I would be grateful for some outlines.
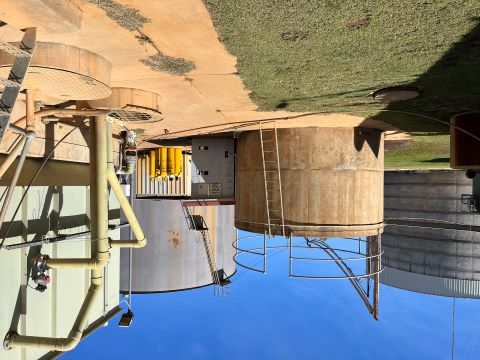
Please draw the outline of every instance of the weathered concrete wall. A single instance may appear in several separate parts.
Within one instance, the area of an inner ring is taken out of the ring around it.
[[[376,235],[382,229],[383,213],[383,133],[377,130],[357,128],[312,128],[278,129],[278,143],[282,185],[284,216],[286,227],[298,236],[342,237]],[[240,134],[237,145],[236,184],[236,202],[235,225],[242,230],[262,233],[266,230],[267,218],[262,154],[259,131]],[[276,180],[275,173],[267,173],[267,180]],[[276,164],[266,163],[267,167],[276,169]],[[276,228],[275,233],[280,235],[280,229]],[[270,157],[265,160],[275,160]]]

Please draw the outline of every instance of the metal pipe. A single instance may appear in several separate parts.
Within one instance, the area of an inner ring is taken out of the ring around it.
[[[80,310],[69,334],[67,338],[56,338],[20,335],[13,333],[7,334],[4,343],[4,347],[9,350],[15,347],[31,347],[62,351],[67,351],[71,350],[77,346],[81,339],[88,320],[88,317],[97,298],[101,288],[102,278],[96,277],[98,278],[93,278],[90,287]]]
[[[376,273],[374,277],[374,284],[373,315],[376,321],[379,317],[379,294],[380,288],[379,290],[380,279],[381,257],[379,257],[374,260],[374,272]],[[374,250],[376,254],[380,254],[381,250],[381,234],[374,237]]]
[[[129,248],[129,289],[128,306],[130,310],[132,306],[132,284],[133,262],[133,248]],[[132,173],[130,176],[130,189],[129,202],[131,207],[133,208],[134,194],[134,190],[136,194],[136,180],[134,176],[136,174]],[[133,240],[133,232],[131,227],[129,227],[129,240]]]
[[[94,152],[95,156],[91,158],[91,190],[90,197],[94,204],[91,203],[91,231],[93,240],[92,245],[92,259],[47,259],[47,266],[51,268],[91,268],[91,284],[68,337],[64,338],[57,338],[20,335],[14,332],[8,333],[4,341],[4,347],[9,350],[15,347],[30,347],[41,348],[59,351],[69,351],[76,347],[81,340],[89,318],[100,292],[103,288],[103,267],[107,264],[109,256],[108,237],[108,193],[106,169],[106,162],[107,158],[105,137],[106,133],[105,119],[102,115],[96,119],[91,132],[94,136]]]
[[[96,249],[92,254],[92,258],[62,258],[58,259],[50,258],[45,261],[48,268],[80,268],[85,269],[85,268],[101,270],[107,265],[110,256],[109,252],[108,235],[108,204],[107,161],[106,128],[105,116],[97,116],[94,123],[95,156],[90,159],[95,161],[91,166],[91,174],[94,178],[90,191],[91,195],[90,199],[91,203],[90,225],[92,234],[92,250]]]
[[[89,336],[97,330],[105,326],[112,319],[119,313],[123,310],[120,306],[116,306],[116,307],[109,311],[107,314],[96,321],[83,331],[82,340],[83,340]],[[48,360],[52,360],[57,358],[64,353],[60,351],[53,351],[46,355],[46,357],[41,359]]]
[[[5,173],[16,159],[21,152],[26,140],[26,138],[24,135],[18,142],[2,164],[0,166],[0,178],[2,178]]]
[[[86,230],[88,231],[78,232],[79,233],[60,235],[55,237],[49,238],[47,237],[43,239],[20,243],[13,244],[9,245],[4,245],[3,248],[7,250],[11,250],[30,247],[56,243],[58,242],[74,240],[82,237],[91,235],[91,230]],[[109,225],[109,231],[120,229],[130,225],[127,223],[122,223],[117,225]]]
[[[26,136],[27,134],[26,130],[16,125],[12,124],[9,125],[9,130],[10,130],[14,133],[21,135]]]
[[[30,132],[35,132],[35,110],[34,95],[34,91],[29,89],[25,89],[26,95],[26,124],[25,129],[27,133]]]
[[[120,240],[110,241],[110,246],[113,248],[141,248],[145,246],[147,241],[139,223],[131,206],[121,187],[116,174],[113,162],[112,126],[111,122],[106,124],[107,134],[106,138],[107,148],[107,174],[108,181],[116,197],[125,216],[131,227],[131,229],[136,239],[134,240]]]
[[[0,224],[2,224],[6,215],[7,210],[17,183],[18,179],[24,164],[28,150],[32,142],[35,137],[35,132],[29,132],[26,137],[18,163],[13,176],[4,201],[1,208],[0,213]]]

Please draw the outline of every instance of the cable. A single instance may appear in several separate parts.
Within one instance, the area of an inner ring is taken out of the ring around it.
[[[451,359],[453,360],[454,358],[454,350],[455,332],[455,313],[456,299],[454,296],[453,300],[452,315],[452,342]]]
[[[72,129],[58,141],[44,160],[28,184],[27,188],[23,194],[15,211],[12,217],[8,227],[4,236],[0,244],[0,252],[3,247],[3,245],[13,225],[14,220],[19,210],[21,205],[27,194],[29,190],[43,168],[51,157],[58,146],[75,130],[79,128],[79,125]]]

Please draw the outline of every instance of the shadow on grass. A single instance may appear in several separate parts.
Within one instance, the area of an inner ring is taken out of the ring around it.
[[[422,162],[427,163],[448,163],[449,165],[450,159],[449,157],[441,157],[439,158],[435,158],[427,160],[423,160]]]
[[[448,121],[453,115],[463,112],[480,110],[480,19],[476,17],[471,19],[475,25],[472,30],[450,48],[431,68],[408,85],[420,87],[425,90],[418,98],[389,104],[385,110],[398,111],[407,111],[431,116]],[[429,134],[449,134],[449,127],[428,119],[411,115],[378,112],[372,119],[385,121],[409,133],[425,132]]]

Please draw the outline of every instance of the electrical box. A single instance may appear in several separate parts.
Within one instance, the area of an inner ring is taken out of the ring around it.
[[[234,139],[192,139],[192,162],[191,177],[192,181],[191,196],[192,199],[227,199],[234,198],[234,174],[235,172]]]

